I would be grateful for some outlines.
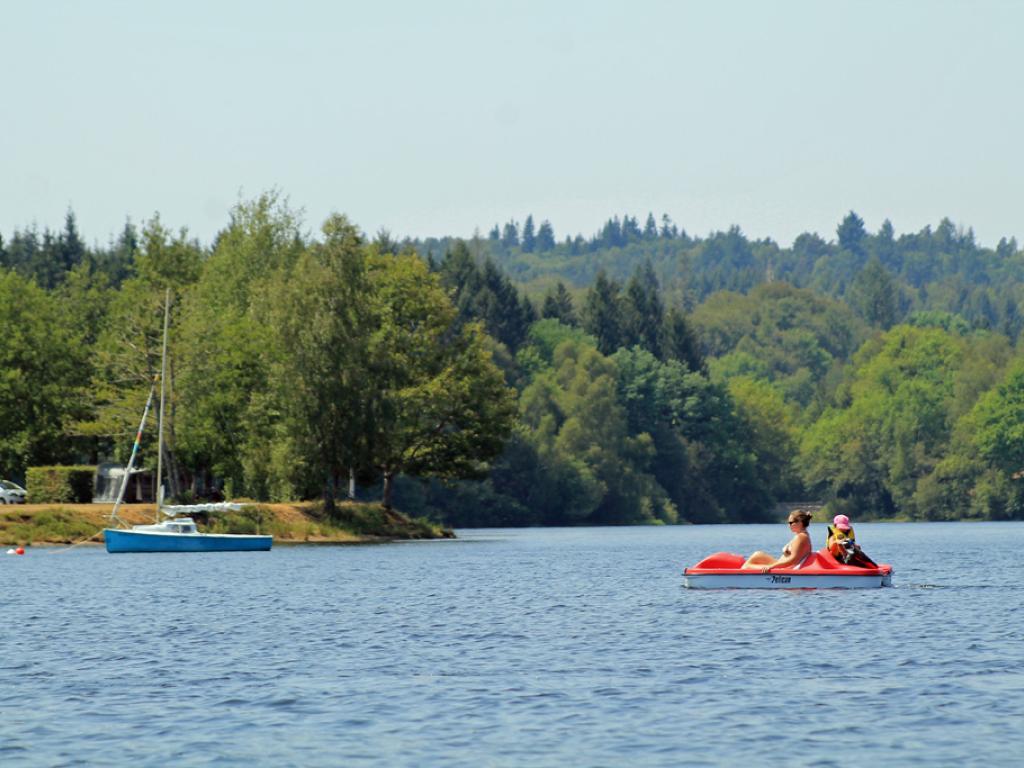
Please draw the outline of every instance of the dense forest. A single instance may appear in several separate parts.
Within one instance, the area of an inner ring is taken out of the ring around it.
[[[695,238],[664,216],[610,218],[592,237],[556,237],[550,221],[508,222],[479,237],[397,241],[383,230],[370,239],[343,216],[331,216],[314,235],[277,193],[237,204],[211,245],[153,219],[137,227],[130,222],[105,246],[87,246],[70,211],[60,232],[27,228],[0,240],[0,475],[21,478],[30,465],[124,460],[158,366],[164,295],[172,292],[171,414],[167,456],[174,496],[185,499],[219,487],[229,496],[272,500],[323,497],[330,506],[354,477],[360,493],[455,526],[767,521],[780,500],[817,499],[858,519],[1024,518],[1024,358],[1017,352],[1024,287],[1024,255],[1012,238],[987,249],[949,221],[898,238],[888,220],[873,234],[853,211],[839,221],[833,238],[803,233],[787,249],[770,240],[748,240],[738,228]]]

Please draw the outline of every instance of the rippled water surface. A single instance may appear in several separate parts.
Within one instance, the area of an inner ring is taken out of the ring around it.
[[[893,589],[844,591],[695,591],[682,588],[681,568],[716,550],[780,549],[789,536],[784,525],[459,531],[459,540],[355,547],[278,547],[269,553],[109,555],[100,549],[32,550],[24,557],[0,556],[0,765],[522,766],[831,765],[1017,765],[1024,748],[1024,524],[1020,523],[858,524],[858,539],[875,559],[895,565]],[[816,547],[823,541],[824,525],[811,526]]]

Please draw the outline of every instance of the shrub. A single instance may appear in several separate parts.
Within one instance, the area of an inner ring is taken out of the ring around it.
[[[207,522],[207,532],[211,533],[250,534],[272,533],[264,529],[266,524],[274,520],[274,515],[268,508],[262,505],[245,505],[240,510],[221,513],[211,514]]]
[[[57,466],[29,467],[26,479],[28,503],[92,503],[96,466],[77,465],[75,466]]]

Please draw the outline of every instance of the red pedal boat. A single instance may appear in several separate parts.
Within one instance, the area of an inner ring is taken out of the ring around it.
[[[892,566],[883,564],[868,569],[844,564],[835,559],[826,548],[811,554],[798,568],[774,568],[768,573],[762,573],[760,569],[741,569],[746,557],[735,553],[719,552],[706,557],[693,567],[686,568],[684,572],[685,587],[697,589],[734,588],[780,589],[809,588],[875,588],[891,586]]]

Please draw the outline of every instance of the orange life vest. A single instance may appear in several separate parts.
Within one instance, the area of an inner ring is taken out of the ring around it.
[[[828,530],[827,545],[830,552],[835,558],[841,562],[847,562],[850,556],[859,548],[856,543],[854,531],[852,527],[846,531],[839,529],[833,525],[829,525]]]
[[[876,567],[876,563],[864,553],[856,542],[852,526],[847,532],[829,524],[828,529],[827,546],[830,553],[841,563],[865,568]]]

